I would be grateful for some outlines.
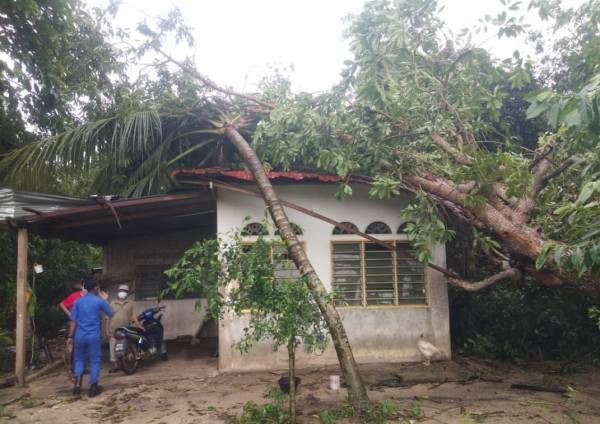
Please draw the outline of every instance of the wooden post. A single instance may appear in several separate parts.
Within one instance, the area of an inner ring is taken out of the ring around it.
[[[28,262],[27,258],[28,254],[28,232],[27,228],[18,228],[17,269],[17,283],[16,316],[16,354],[15,373],[19,386],[25,386],[25,347],[27,314],[26,294],[27,286]]]

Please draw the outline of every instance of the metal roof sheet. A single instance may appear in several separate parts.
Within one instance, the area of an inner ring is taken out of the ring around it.
[[[111,239],[153,234],[153,233],[213,225],[216,206],[209,192],[195,191],[128,199],[109,200],[101,199],[77,206],[40,214],[32,214],[14,219],[15,224],[26,226],[34,233],[47,237],[57,237],[63,239],[102,244]]]
[[[68,208],[93,204],[95,202],[85,199],[81,199],[64,196],[14,190],[5,188],[0,188],[0,221],[4,220],[17,218],[38,213],[46,213]]]

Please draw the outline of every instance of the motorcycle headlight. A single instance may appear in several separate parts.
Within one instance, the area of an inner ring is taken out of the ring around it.
[[[125,339],[125,333],[121,331],[116,331],[114,334],[115,339],[120,340]]]

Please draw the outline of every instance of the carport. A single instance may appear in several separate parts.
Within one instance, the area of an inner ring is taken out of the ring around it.
[[[122,199],[112,196],[93,196],[88,199],[79,199],[34,193],[17,192],[3,189],[0,193],[0,220],[17,229],[18,234],[16,330],[16,353],[15,372],[19,386],[25,385],[25,345],[27,316],[26,295],[28,284],[28,235],[32,233],[47,238],[56,238],[101,246],[105,246],[113,241],[138,237],[144,235],[159,235],[163,233],[196,229],[200,228],[207,232],[213,232],[215,212],[215,200],[210,190],[198,190],[132,199]]]

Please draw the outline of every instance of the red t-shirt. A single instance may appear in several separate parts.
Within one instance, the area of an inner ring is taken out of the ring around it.
[[[83,296],[83,292],[81,291],[76,291],[72,293],[68,296],[68,297],[64,299],[62,303],[64,304],[67,309],[71,310],[76,300]]]

